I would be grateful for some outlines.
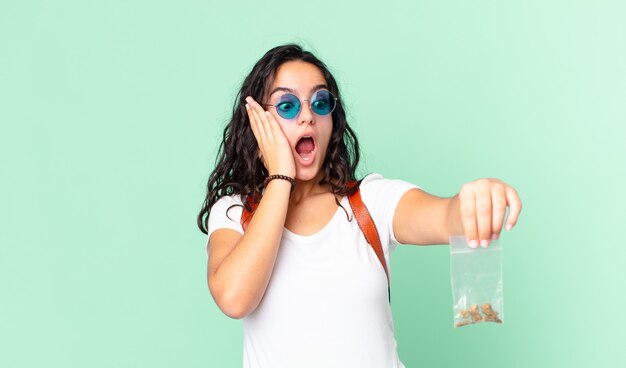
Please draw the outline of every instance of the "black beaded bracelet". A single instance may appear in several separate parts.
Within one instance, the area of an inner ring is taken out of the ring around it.
[[[268,182],[274,179],[281,179],[289,181],[291,183],[292,189],[292,191],[295,184],[295,179],[285,175],[277,174],[273,174],[275,175],[269,175],[264,181],[264,186],[267,186]]]

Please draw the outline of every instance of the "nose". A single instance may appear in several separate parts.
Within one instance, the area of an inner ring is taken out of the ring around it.
[[[314,114],[311,109],[310,106],[309,101],[305,101],[302,105],[300,113],[298,118],[299,124],[303,124],[308,122],[309,124],[313,124],[315,123],[314,118]]]

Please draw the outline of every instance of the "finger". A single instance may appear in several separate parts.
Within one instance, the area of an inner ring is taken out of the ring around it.
[[[279,142],[282,140],[287,141],[287,139],[282,128],[282,127],[274,117],[269,111],[265,111],[268,120],[269,126],[272,132],[273,136],[274,142]]]
[[[248,116],[250,122],[250,126],[257,143],[259,142],[259,133],[256,125],[255,118],[248,104],[245,105]]]
[[[258,110],[263,108],[261,106],[254,98],[251,97],[247,97],[246,100],[252,109]]]
[[[247,110],[250,121],[250,125],[251,129],[253,132],[254,137],[257,144],[257,148],[260,149],[261,143],[261,138],[260,134],[261,134],[258,129],[258,124],[256,120],[256,118],[252,110],[247,105]]]
[[[507,202],[506,197],[505,187],[501,184],[497,184],[492,187],[491,195],[492,197],[492,210],[493,214],[492,223],[492,235],[491,240],[496,240],[500,235],[502,228],[506,211]]]
[[[265,141],[270,145],[274,144],[274,139],[269,121],[268,122],[268,117],[266,113],[267,111],[262,108],[257,102],[252,99],[251,98],[250,105],[257,118],[258,125],[258,129],[263,132],[264,143]]]
[[[250,107],[255,113],[256,111],[256,115],[258,118],[258,122],[261,123],[265,122],[265,115],[264,113],[265,111],[261,105],[252,98],[251,97],[248,101]]]
[[[476,220],[478,228],[478,234],[480,241],[480,245],[483,247],[487,247],[491,238],[492,230],[491,232],[492,220],[492,207],[490,186],[485,185],[485,186],[480,185],[476,190],[476,214],[477,218]]]
[[[263,127],[267,134],[267,139],[269,144],[271,145],[275,144],[275,140],[276,141],[274,128],[272,122],[270,121],[269,112],[266,110],[262,110],[259,114],[263,122]]]
[[[509,214],[506,223],[506,229],[510,230],[516,225],[520,213],[522,208],[522,204],[518,194],[512,187],[508,186],[506,188],[506,197],[509,204]]]
[[[478,234],[477,229],[476,220],[475,197],[473,191],[467,190],[462,189],[459,194],[460,208],[461,216],[468,244],[473,248],[476,248],[478,245]]]
[[[270,144],[274,144],[275,140],[275,133],[273,125],[269,118],[268,113],[268,111],[264,110],[261,115],[263,120],[264,128],[266,131],[268,135],[268,141]]]
[[[262,146],[267,140],[267,133],[266,133],[264,125],[259,115],[257,110],[251,105],[250,106],[250,110],[253,116],[254,116],[256,128],[259,134],[259,141],[258,139],[259,146]]]
[[[265,110],[264,109],[265,118],[269,125],[268,126],[273,132],[275,129],[275,120],[269,111]]]

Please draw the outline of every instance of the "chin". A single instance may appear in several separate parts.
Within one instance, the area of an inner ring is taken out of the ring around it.
[[[301,181],[309,181],[314,179],[320,174],[321,170],[321,168],[317,167],[308,167],[304,168],[297,168],[296,171],[296,178],[294,179]]]

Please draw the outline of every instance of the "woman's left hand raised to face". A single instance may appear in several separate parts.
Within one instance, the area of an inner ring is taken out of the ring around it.
[[[498,238],[503,226],[507,207],[509,207],[509,212],[506,222],[505,228],[510,231],[518,220],[522,207],[522,203],[516,190],[512,187],[497,178],[483,178],[464,184],[459,193],[459,208],[465,235],[470,246],[475,248],[479,245],[487,247],[490,241]]]

